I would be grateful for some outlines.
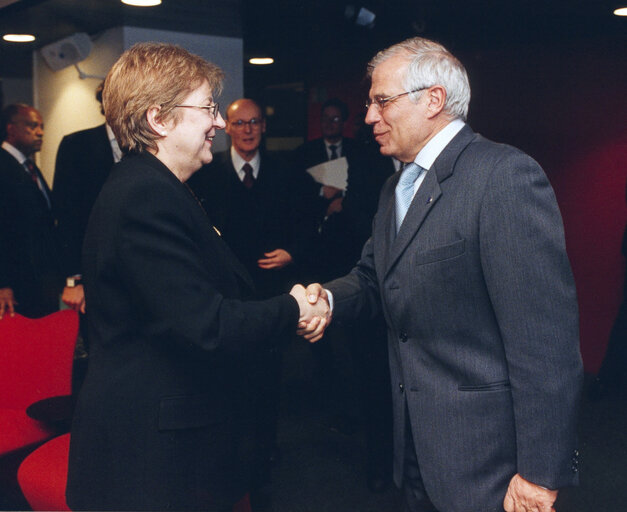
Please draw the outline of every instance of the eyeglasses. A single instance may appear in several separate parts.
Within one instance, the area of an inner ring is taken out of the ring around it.
[[[262,119],[258,118],[252,118],[251,120],[245,121],[241,119],[239,119],[236,121],[231,121],[230,124],[237,129],[241,129],[246,125],[250,127],[252,129],[259,127],[261,127],[262,121]]]
[[[365,104],[367,110],[373,103],[377,105],[381,112],[388,103],[408,94],[419,92],[427,89],[430,87],[424,87],[422,88],[416,89],[391,96],[385,97],[376,96],[371,100],[367,100]]]
[[[337,124],[341,122],[342,122],[342,118],[338,116],[329,117],[323,116],[322,117],[322,122],[329,123]]]
[[[175,108],[179,107],[182,108],[196,108],[204,110],[208,112],[214,119],[218,117],[219,111],[219,104],[216,102],[210,105],[175,105]]]

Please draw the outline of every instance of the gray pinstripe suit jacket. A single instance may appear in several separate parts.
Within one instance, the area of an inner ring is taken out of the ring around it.
[[[511,147],[488,141],[465,126],[438,157],[415,196],[399,233],[395,236],[394,191],[399,175],[391,176],[382,191],[371,238],[366,244],[359,262],[349,275],[324,285],[335,295],[334,318],[355,317],[365,311],[375,314],[382,310],[387,323],[394,412],[394,479],[399,486],[402,480],[405,426],[407,410],[424,485],[437,509],[448,512],[502,510],[502,503],[510,478],[516,473],[533,482],[552,489],[577,483],[577,459],[575,424],[582,374],[578,337],[578,313],[575,287],[565,248],[562,221],[552,188],[540,166],[525,154]]]

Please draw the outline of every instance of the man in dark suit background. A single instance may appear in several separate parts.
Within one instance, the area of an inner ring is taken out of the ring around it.
[[[224,239],[252,276],[259,298],[265,299],[284,292],[295,282],[298,270],[313,242],[314,220],[307,207],[302,175],[261,149],[262,138],[266,128],[266,121],[260,106],[254,100],[243,98],[233,102],[226,110],[226,132],[231,138],[231,150],[215,155],[213,162],[194,174],[188,183],[203,205],[212,221],[221,233]],[[251,371],[256,384],[254,406],[257,413],[257,488],[250,494],[255,506],[259,504],[259,500],[268,498],[266,485],[269,472],[269,464],[276,461],[280,455],[276,438],[281,376],[282,347],[287,340],[277,336],[271,348],[255,353],[251,359]]]
[[[57,152],[53,189],[53,198],[57,214],[60,243],[63,254],[63,265],[66,283],[62,296],[63,303],[76,310],[85,312],[84,293],[80,278],[82,274],[81,265],[81,251],[89,214],[113,164],[121,159],[121,151],[110,128],[105,123],[96,127],[72,133],[63,137]],[[96,89],[96,97],[102,113],[102,82]]]
[[[353,139],[343,136],[344,126],[348,118],[348,106],[338,98],[332,98],[322,103],[320,124],[322,137],[307,142],[294,151],[295,165],[305,170],[322,163],[344,157],[349,167],[355,157],[361,153],[361,146]],[[318,199],[316,208],[317,210],[319,230],[323,230],[323,224],[335,213],[341,211],[344,194],[344,190],[328,185],[321,185],[312,181],[312,186]],[[317,265],[323,265],[318,260]]]
[[[43,176],[31,158],[41,149],[44,131],[43,119],[39,112],[31,106],[20,104],[6,106],[2,112],[0,126],[3,141],[0,158],[0,319],[6,311],[19,313],[29,317],[39,317],[53,312],[59,308],[59,298],[63,284],[54,214],[51,199],[51,192]]]
[[[303,170],[334,159],[344,157],[347,165],[347,184],[344,190],[328,185],[312,184],[315,197],[318,230],[316,255],[310,266],[311,279],[326,281],[344,274],[350,270],[358,259],[363,245],[368,238],[380,191],[385,180],[394,170],[391,159],[381,156],[372,139],[371,130],[357,129],[358,140],[342,136],[349,114],[347,105],[338,98],[331,98],[322,104],[320,123],[322,137],[306,143],[295,151],[296,162]],[[367,484],[370,491],[381,492],[389,479],[390,412],[388,391],[385,384],[389,381],[385,349],[375,344],[384,328],[381,320],[371,322],[335,322],[326,334],[323,342],[311,346],[314,363],[314,377],[317,388],[317,395],[323,406],[332,415],[330,428],[351,435],[362,426],[366,434],[366,458]]]
[[[467,75],[461,63],[438,43],[416,37],[383,50],[370,62],[371,86],[367,123],[371,125],[382,154],[394,156],[408,165],[384,184],[371,238],[364,247],[361,259],[349,275],[327,284],[335,318],[383,314],[387,323],[394,420],[394,480],[404,491],[408,511],[469,511],[550,512],[559,488],[577,483],[576,416],[583,372],[578,341],[578,315],[575,288],[565,248],[563,228],[554,194],[540,166],[520,150],[484,139],[465,124],[470,94]],[[318,285],[311,285],[307,293],[327,295]]]
[[[343,136],[344,126],[348,118],[348,107],[343,101],[337,98],[331,98],[324,102],[321,108],[321,115],[320,124],[322,137],[307,142],[297,149],[297,154],[305,168],[312,167],[326,161],[341,157],[345,157],[350,160],[359,147],[353,139]]]

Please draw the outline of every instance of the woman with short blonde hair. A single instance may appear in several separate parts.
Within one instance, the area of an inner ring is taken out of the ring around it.
[[[242,362],[277,336],[295,332],[299,322],[327,316],[324,306],[305,315],[307,304],[303,287],[264,301],[247,301],[253,294],[252,280],[222,239],[184,181],[212,159],[213,136],[226,126],[215,101],[223,75],[219,68],[177,46],[145,42],[126,51],[108,74],[103,93],[105,115],[126,155],[113,169],[92,210],[83,247],[83,273],[90,344],[88,373],[79,395],[72,428],[66,500],[73,510],[191,510],[230,511],[248,490],[251,461],[251,420],[246,365]]]

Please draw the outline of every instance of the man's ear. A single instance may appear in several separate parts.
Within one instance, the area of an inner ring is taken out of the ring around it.
[[[446,101],[446,91],[444,87],[440,85],[436,85],[431,87],[426,91],[427,100],[428,117],[432,118],[438,115],[444,108]]]
[[[151,106],[146,113],[147,120],[152,130],[157,134],[162,136],[166,136],[169,123],[165,123],[160,116],[161,107],[157,106]]]

